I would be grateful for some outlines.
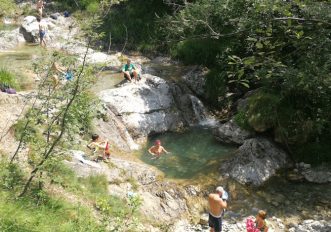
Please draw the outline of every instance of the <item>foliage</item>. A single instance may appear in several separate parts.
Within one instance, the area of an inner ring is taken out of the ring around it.
[[[84,206],[77,204],[70,203],[59,198],[56,198],[45,195],[42,204],[29,196],[17,199],[15,199],[13,193],[1,190],[0,191],[0,230],[3,231],[19,232],[46,231],[83,231],[100,232],[105,230],[98,224],[89,209]]]
[[[166,12],[170,12],[168,6],[163,1],[157,0],[151,0],[147,1],[143,0],[126,0],[128,1],[123,1],[119,4],[113,6],[106,16],[105,14],[103,26],[99,29],[107,34],[106,39],[108,44],[108,39],[109,33],[111,33],[112,43],[124,45],[127,41],[128,48],[133,48],[148,51],[152,51],[158,45],[157,38],[161,39],[156,19],[163,16]]]
[[[9,16],[13,14],[14,14],[17,9],[16,8],[15,2],[12,0],[0,0],[0,17],[5,16]]]
[[[272,132],[277,140],[293,150],[300,152],[296,147],[300,144],[309,144],[313,147],[329,135],[330,127],[330,91],[331,45],[329,36],[331,32],[330,15],[331,5],[329,1],[283,1],[279,0],[271,1],[264,0],[260,1],[250,0],[226,1],[197,0],[189,3],[178,1],[167,1],[174,3],[182,2],[174,13],[162,18],[160,22],[164,39],[172,49],[172,53],[190,63],[212,64],[212,69],[207,78],[206,86],[209,100],[217,107],[227,107],[250,90],[259,89],[250,98],[247,109],[243,112],[239,112],[236,117],[242,126],[249,126],[260,132],[268,130]],[[195,45],[186,45],[195,40]]]
[[[238,111],[234,117],[235,122],[242,128],[249,131],[250,130],[252,130],[252,128],[249,123],[248,121],[248,117],[246,112],[242,110],[240,111]]]
[[[0,68],[0,84],[9,86],[9,87],[13,88],[18,89],[19,87],[16,82],[15,79],[15,75],[7,70],[3,68]]]
[[[24,177],[23,179],[23,174],[21,170],[18,166],[17,164],[13,164],[4,159],[1,159],[0,162],[0,180],[1,188],[4,188],[10,190],[16,189],[17,186],[19,186],[23,183]]]

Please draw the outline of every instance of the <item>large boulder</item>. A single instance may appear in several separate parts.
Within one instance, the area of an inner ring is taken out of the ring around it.
[[[160,133],[168,131],[176,131],[181,128],[199,121],[200,114],[198,113],[203,111],[195,109],[202,106],[197,103],[195,98],[190,97],[191,95],[182,92],[174,91],[175,87],[164,80],[158,77],[147,74],[143,76],[143,80],[136,84],[132,83],[125,84],[119,88],[106,90],[99,93],[99,97],[101,100],[125,126],[134,139],[145,138],[149,135],[155,133]]]
[[[251,137],[252,137],[253,133],[250,132],[240,128],[237,124],[232,118],[231,120],[223,124],[222,124],[214,130],[214,135],[217,140],[223,143],[230,144],[235,144],[239,145],[243,144],[245,140]]]
[[[252,138],[245,141],[234,154],[232,158],[226,161],[221,165],[221,169],[222,173],[227,175],[234,179],[243,184],[251,184],[255,186],[260,186],[267,180],[275,174],[278,169],[284,168],[288,166],[288,156],[284,151],[268,140],[264,138]]]
[[[35,43],[39,40],[39,24],[35,16],[26,16],[24,19],[20,28],[20,32],[23,36],[26,42]]]

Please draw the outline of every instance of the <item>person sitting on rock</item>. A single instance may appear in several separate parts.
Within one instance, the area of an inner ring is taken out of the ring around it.
[[[37,21],[39,24],[39,32],[40,46],[42,47],[46,47],[46,41],[45,39],[47,26],[43,21],[42,22],[40,17],[37,17]]]
[[[136,80],[134,81],[139,81],[139,70],[134,66],[136,65],[132,64],[130,59],[128,59],[127,62],[127,64],[123,65],[122,70],[123,75],[124,73],[124,78],[128,79],[131,83],[133,77]]]
[[[216,188],[216,193],[213,193],[209,194],[208,199],[209,207],[210,209],[209,214],[209,218],[208,223],[210,228],[210,232],[221,232],[222,230],[222,218],[224,210],[227,208],[227,204],[226,200],[223,200],[223,195],[224,191],[223,187],[220,186]]]
[[[154,158],[159,158],[162,154],[164,151],[166,154],[170,154],[169,153],[162,145],[161,147],[161,142],[160,140],[156,140],[155,143],[155,145],[150,148],[149,148],[148,152],[152,155],[156,157]]]
[[[108,141],[101,141],[99,135],[97,134],[93,134],[91,143],[87,145],[88,148],[93,149],[93,153],[97,153],[97,157],[94,158],[94,160],[99,161],[101,158],[105,163],[109,162],[108,160],[110,157],[110,152],[109,145]],[[101,153],[100,151],[101,149]]]
[[[261,210],[260,209],[256,217],[255,218],[252,216],[248,218],[247,217],[246,224],[246,228],[247,232],[268,232],[268,228],[265,218],[266,220],[266,215],[267,215],[265,211]]]

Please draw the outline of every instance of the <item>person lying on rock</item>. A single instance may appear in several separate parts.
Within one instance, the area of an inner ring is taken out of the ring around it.
[[[152,155],[156,157],[153,158],[155,159],[159,158],[162,154],[163,152],[167,154],[169,154],[169,153],[162,145],[161,147],[161,142],[160,140],[156,140],[155,143],[155,145],[150,148],[149,148],[148,152]]]
[[[223,187],[220,186],[216,188],[216,193],[213,193],[209,194],[208,199],[209,207],[210,209],[209,214],[209,218],[208,223],[210,228],[210,232],[221,232],[222,230],[222,218],[224,210],[227,208],[227,202],[222,198],[225,191],[224,191]]]
[[[110,153],[109,145],[108,141],[101,141],[99,135],[97,134],[93,134],[91,143],[86,146],[91,149],[92,149],[94,153],[97,153],[97,157],[92,158],[96,161],[99,161],[100,159],[107,163],[108,161],[109,163]]]
[[[124,66],[123,64],[122,71],[123,75],[124,73],[124,78],[128,79],[131,83],[132,79],[133,77],[135,81],[139,81],[139,69],[135,67],[135,65],[131,63],[131,60],[129,59],[127,59],[127,62]]]

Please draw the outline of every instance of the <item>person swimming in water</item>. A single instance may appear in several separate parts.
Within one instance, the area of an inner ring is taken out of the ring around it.
[[[155,159],[160,157],[162,154],[163,153],[169,154],[169,153],[162,145],[161,147],[161,142],[160,140],[156,140],[155,143],[155,145],[150,148],[149,149],[148,151],[151,155],[155,156]]]

